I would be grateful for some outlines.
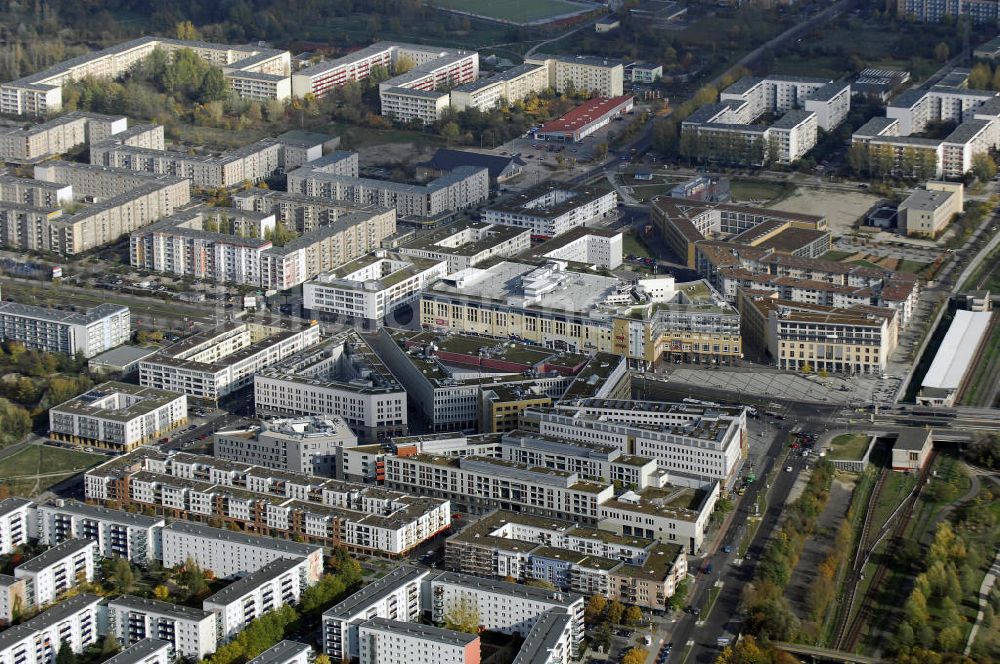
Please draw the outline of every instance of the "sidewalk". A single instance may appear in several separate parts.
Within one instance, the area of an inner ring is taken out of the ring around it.
[[[998,576],[1000,576],[1000,552],[998,552],[989,571],[984,578],[979,591],[978,600],[979,608],[975,622],[970,632],[963,654],[968,657],[975,640],[976,635],[982,623],[984,616],[984,606],[987,601]]]

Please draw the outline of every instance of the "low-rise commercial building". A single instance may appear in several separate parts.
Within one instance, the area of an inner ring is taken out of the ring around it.
[[[14,577],[25,581],[28,606],[43,607],[53,602],[63,593],[75,586],[94,580],[97,546],[94,541],[85,539],[68,539],[15,567]]]
[[[145,565],[152,560],[161,558],[163,553],[159,550],[160,532],[166,521],[161,517],[154,517],[72,501],[58,501],[40,504],[35,509],[37,521],[37,535],[39,543],[51,546],[76,538],[91,540],[97,544],[96,555],[104,557],[123,557],[136,564]]]
[[[608,98],[604,97],[592,99],[575,108],[557,120],[546,122],[535,133],[536,138],[547,141],[555,141],[567,143],[576,143],[609,125],[611,121],[632,111],[634,99],[630,94]]]
[[[976,312],[960,309],[955,311],[955,316],[922,381],[920,389],[916,397],[916,402],[922,405],[952,407],[970,378],[970,369],[975,366],[974,360],[978,357],[985,340],[989,338],[993,314],[989,311]]]
[[[168,642],[171,646],[173,656],[200,660],[217,649],[216,615],[207,611],[157,600],[129,595],[123,595],[108,601],[105,608],[107,613],[107,629],[121,643],[130,645],[147,638],[153,638]]]
[[[7,629],[0,633],[0,660],[8,664],[49,664],[54,661],[62,643],[66,643],[73,653],[80,655],[100,638],[98,619],[102,598],[91,594],[81,594],[69,598],[25,622]]]
[[[52,439],[126,453],[141,445],[150,443],[187,423],[187,395],[152,388],[117,382],[107,382],[94,387],[83,394],[50,409],[49,414],[49,434]]]
[[[963,187],[962,183],[928,182],[924,190],[916,190],[900,203],[898,210],[898,227],[905,231],[906,235],[935,238],[946,229],[953,218],[964,211],[963,198]]]
[[[223,642],[230,641],[254,620],[284,605],[293,605],[299,602],[302,591],[306,588],[308,567],[306,559],[292,557],[274,559],[257,570],[237,580],[204,600],[202,606],[204,610],[217,616],[219,638]]]
[[[303,288],[303,308],[320,317],[360,322],[367,327],[377,328],[400,307],[417,300],[422,290],[448,273],[448,262],[444,260],[431,260],[404,256],[382,250],[373,253],[341,266],[329,273],[321,274],[313,281],[306,283]]]
[[[920,473],[926,465],[933,447],[933,435],[930,429],[907,427],[899,430],[896,434],[896,439],[893,443],[892,448],[891,469],[898,472]]]
[[[409,664],[413,662],[439,662],[443,664],[475,664],[480,661],[480,640],[479,635],[410,622],[375,617],[358,625],[359,658],[360,664]]]
[[[334,337],[321,345],[309,347],[257,373],[254,379],[254,399],[256,414],[266,416],[334,415],[342,418],[362,442],[381,441],[407,433],[407,395],[405,390],[360,334],[350,331]]]
[[[342,448],[357,445],[357,438],[341,417],[327,416],[265,421],[259,426],[247,429],[218,431],[213,434],[213,452],[215,457],[289,471],[328,477],[336,475],[338,454]]]
[[[487,223],[508,225],[529,229],[533,237],[544,237],[549,238],[605,217],[617,208],[618,194],[610,187],[572,188],[559,184],[544,184],[513,196],[500,203],[489,206],[482,212],[482,220]]]
[[[57,352],[72,356],[78,354],[89,358],[127,342],[131,336],[130,321],[130,312],[127,307],[105,303],[96,306],[85,313],[65,311],[3,301],[0,305],[0,339],[21,343],[26,347],[48,352]]]
[[[140,363],[140,385],[185,394],[199,399],[215,401],[238,389],[252,385],[254,373],[319,341],[319,326],[312,323],[284,327],[275,320],[273,324],[264,321],[249,323],[228,323],[197,334],[171,346]]]
[[[124,344],[95,356],[88,361],[88,369],[95,375],[111,378],[124,379],[137,376],[140,361],[156,353],[157,347],[136,346]]]

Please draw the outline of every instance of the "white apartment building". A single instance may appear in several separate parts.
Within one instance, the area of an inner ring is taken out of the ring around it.
[[[57,207],[63,204],[72,202],[73,198],[72,186],[27,178],[23,178],[7,175],[0,175],[0,201],[7,203],[17,203],[29,206],[44,208]]]
[[[814,147],[817,141],[817,134],[818,120],[815,112],[804,110],[791,110],[786,113],[769,127],[767,132],[768,150],[771,144],[775,145],[781,161],[785,163],[790,163],[798,160]]]
[[[501,224],[490,224],[474,221],[461,221],[424,235],[398,249],[400,254],[432,261],[447,261],[447,273],[450,274],[476,265],[496,256],[507,257],[519,254],[529,249],[531,244],[529,231]]]
[[[125,131],[127,126],[127,117],[77,111],[27,128],[12,127],[0,129],[0,159],[7,162],[24,163],[32,163],[63,154],[80,145],[103,140],[112,135]],[[2,86],[0,86],[0,104],[2,104]]]
[[[114,634],[120,643],[131,645],[148,637],[168,642],[171,646],[173,657],[201,660],[216,650],[218,645],[215,614],[203,610],[156,600],[129,595],[123,595],[110,600],[106,605],[108,631]]]
[[[532,236],[552,237],[605,217],[617,208],[617,194],[614,190],[601,187],[584,189],[567,187],[559,184],[544,184],[513,196],[500,203],[489,206],[482,212],[482,220],[487,223],[508,225],[530,229]]]
[[[129,646],[106,661],[106,664],[172,664],[174,660],[171,643],[156,638],[145,638]]]
[[[522,585],[450,572],[442,572],[430,578],[424,589],[426,601],[430,608],[433,622],[439,624],[443,622],[448,613],[464,603],[478,612],[479,622],[486,630],[526,637],[538,621],[549,611],[554,609],[568,614],[571,647],[574,656],[578,656],[584,635],[583,613],[585,600],[580,595]]]
[[[536,54],[525,59],[525,64],[543,66],[548,72],[548,86],[561,93],[569,89],[593,92],[605,97],[617,97],[623,95],[624,83],[624,64],[597,57],[586,56]]]
[[[449,93],[432,90],[425,90],[400,87],[391,87],[380,91],[381,107],[381,114],[396,120],[410,122],[417,120],[425,124],[432,124],[438,121],[450,105]]]
[[[549,609],[537,620],[525,638],[521,648],[514,659],[512,664],[570,664],[576,660],[576,649],[573,638],[573,617],[563,609]]]
[[[443,664],[477,664],[480,660],[480,640],[478,635],[416,623],[375,617],[358,625],[359,659],[360,664],[412,664],[416,662],[431,662]]]
[[[403,564],[394,568],[386,575],[373,581],[323,613],[322,620],[323,650],[334,662],[360,657],[359,631],[361,623],[376,618],[380,618],[409,623],[416,622],[427,605],[422,600],[422,587],[430,575],[430,570]]]
[[[303,286],[303,308],[317,315],[361,321],[376,327],[399,307],[418,300],[422,290],[448,273],[448,261],[410,258],[383,250],[379,251],[346,264],[329,273],[323,274]]]
[[[131,336],[129,308],[123,306],[104,303],[96,306],[85,313],[64,311],[10,302],[1,302],[0,307],[0,339],[22,343],[27,347],[48,352],[57,352],[72,356],[79,353],[89,358],[127,342]]]
[[[352,331],[336,336],[324,344],[307,348],[256,374],[254,378],[254,400],[256,415],[285,417],[307,415],[315,416],[330,415],[342,418],[362,442],[379,441],[407,433],[407,392],[360,335]],[[217,456],[221,448],[217,443],[216,450]]]
[[[381,228],[385,229],[372,245],[355,255],[349,255],[339,260],[343,263],[378,247],[381,239],[395,233],[395,211],[375,206],[357,206],[348,202],[327,198],[309,196],[296,192],[296,186],[290,186],[288,191],[251,189],[233,194],[233,203],[236,208],[275,216],[278,222],[301,233],[308,233],[324,227],[341,226],[343,220],[358,212],[368,212],[382,224],[391,223],[391,227],[381,225],[370,229],[359,229],[357,238],[347,234],[343,240],[345,252],[369,239],[365,235],[378,233]],[[314,161],[303,167],[307,172],[317,168],[320,172],[327,172]],[[299,168],[287,174],[294,183],[298,178]],[[346,153],[357,159],[358,153]],[[346,225],[344,232],[349,232],[350,225]]]
[[[330,198],[349,202],[355,205],[372,205],[395,209],[398,217],[435,218],[474,206],[488,199],[489,193],[489,172],[487,168],[468,166],[460,166],[449,173],[424,185],[418,185],[336,174],[305,166],[290,173],[288,190],[309,196]]]
[[[191,558],[204,569],[212,570],[218,578],[227,578],[257,571],[276,559],[289,558],[305,562],[304,579],[307,586],[318,580],[322,572],[322,547],[210,527],[195,522],[177,521],[162,529],[163,563],[165,567],[176,567]]]
[[[206,400],[216,400],[232,392],[252,384],[254,373],[319,341],[319,326],[311,323],[287,328],[277,324],[254,323],[228,323],[194,335],[139,363],[140,385],[184,394]]]
[[[270,648],[248,662],[248,664],[309,664],[314,658],[311,646],[307,644],[289,640],[283,640]]]
[[[33,516],[34,503],[30,500],[19,497],[10,497],[0,501],[0,555],[8,555],[13,552],[15,548],[27,543],[31,526],[31,520]]]
[[[623,261],[623,252],[622,233],[601,228],[577,227],[566,232],[537,247],[536,255],[553,260],[561,260],[591,265],[611,270],[620,267]]]
[[[343,448],[355,446],[358,440],[343,418],[335,416],[266,420],[258,427],[240,430],[218,431],[213,434],[213,454],[218,458],[306,474],[332,477],[336,475],[338,454]]]
[[[28,606],[28,600],[25,582],[10,575],[0,574],[0,626],[8,626],[23,613],[24,607]]]
[[[525,63],[489,77],[455,87],[450,91],[450,105],[457,113],[472,108],[487,112],[505,102],[513,102],[524,99],[533,94],[539,94],[549,87],[549,72],[546,66]]]
[[[14,568],[14,578],[25,580],[28,606],[41,607],[52,603],[64,592],[77,585],[94,580],[97,545],[94,541],[82,539],[68,539]]]
[[[300,558],[278,558],[232,583],[203,601],[203,610],[217,615],[219,639],[223,642],[230,641],[254,620],[275,609],[287,604],[293,605],[298,603],[302,592],[306,588],[307,560]]]
[[[49,414],[50,437],[55,440],[112,450],[121,453],[130,452],[140,445],[150,443],[187,423],[187,397],[183,394],[118,382],[106,382],[92,388],[83,394],[50,409]]]
[[[154,517],[73,501],[57,501],[38,505],[35,511],[37,516],[37,535],[39,543],[52,546],[73,538],[80,538],[94,541],[97,545],[96,555],[107,557],[123,557],[134,563],[144,565],[150,561],[162,557],[159,547],[159,533],[166,523],[162,517]]]
[[[5,664],[50,664],[54,662],[62,642],[66,642],[74,653],[82,654],[88,646],[97,643],[100,636],[98,618],[102,600],[98,595],[80,594],[60,602],[41,614],[23,623],[0,632],[0,663]]]
[[[619,402],[600,399],[584,399],[572,404],[562,404],[556,409],[534,409],[525,414],[531,428],[544,435],[567,440],[614,445],[626,454],[656,459],[659,468],[668,472],[677,472],[712,479],[731,486],[743,460],[747,438],[746,416],[743,408],[708,408],[683,404],[669,404],[666,408],[663,403],[636,401]]]
[[[125,42],[82,56],[71,59],[17,80],[0,85],[0,113],[43,116],[62,109],[62,85],[91,76],[98,78],[117,78],[126,74],[157,49],[165,51],[169,56],[181,49],[189,49],[209,63],[220,67],[232,90],[238,94],[245,91],[249,81],[256,72],[261,83],[271,75],[275,81],[272,87],[275,95],[288,92],[290,88],[277,82],[277,78],[288,78],[290,70],[290,56],[289,52],[246,45],[239,46],[147,36]],[[252,90],[259,94],[262,88]]]

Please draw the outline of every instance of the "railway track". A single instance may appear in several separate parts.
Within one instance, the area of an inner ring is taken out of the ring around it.
[[[899,543],[913,515],[914,508],[936,457],[937,452],[931,452],[913,490],[887,520],[861,564],[861,571],[867,563],[873,551],[884,538],[888,537],[884,560],[892,560]],[[864,627],[873,616],[878,593],[889,571],[888,565],[880,563],[876,569],[867,590],[862,598],[859,610],[850,619],[850,612],[857,590],[857,584],[851,594],[851,603],[847,607],[847,618],[842,632],[838,634],[836,645],[839,650],[852,652],[857,645]],[[859,571],[858,582],[862,578]]]

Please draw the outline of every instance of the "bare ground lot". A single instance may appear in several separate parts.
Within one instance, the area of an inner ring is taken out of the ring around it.
[[[837,530],[845,517],[856,483],[855,476],[837,472],[832,484],[827,504],[817,523],[816,532],[807,541],[786,589],[786,595],[800,619],[806,620],[809,616],[808,598],[820,565],[827,556],[834,542]]]
[[[795,193],[772,206],[775,210],[825,216],[831,232],[835,237],[852,233],[855,222],[871,208],[881,198],[869,194],[826,190],[800,187]]]

